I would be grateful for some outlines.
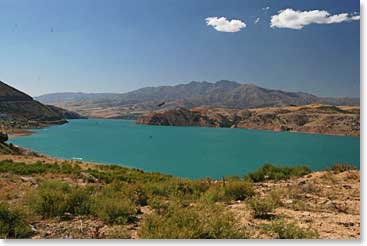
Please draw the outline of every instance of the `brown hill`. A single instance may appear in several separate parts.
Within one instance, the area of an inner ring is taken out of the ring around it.
[[[48,106],[36,101],[30,96],[0,81],[0,117],[2,120],[6,119],[16,121],[28,121],[51,122],[64,122],[68,115],[72,115],[74,119],[79,116],[76,114],[68,114],[65,110],[51,106]]]
[[[149,113],[138,118],[137,124],[159,125],[180,126],[192,126],[223,127],[240,128],[266,130],[285,131],[328,134],[335,135],[344,135],[359,136],[360,132],[360,114],[359,107],[320,105],[307,105],[303,106],[294,106],[267,108],[247,109],[240,110],[236,109],[201,107],[194,108],[190,110],[182,108],[171,110]]]

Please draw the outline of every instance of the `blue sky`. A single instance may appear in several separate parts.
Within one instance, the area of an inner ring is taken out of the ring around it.
[[[263,87],[295,91],[303,91],[322,96],[359,96],[360,25],[359,20],[351,20],[353,16],[359,15],[359,1],[353,0],[281,0],[228,0],[224,1],[212,0],[107,0],[65,0],[61,1],[33,0],[0,0],[0,45],[1,49],[0,70],[0,79],[34,96],[51,92],[75,91],[92,92],[124,92],[147,86],[171,85],[193,81],[207,81],[212,82],[224,79],[247,83],[254,83]],[[224,30],[229,27],[232,32],[219,31],[215,29],[219,17],[225,17]],[[217,17],[210,26],[205,19],[209,17]],[[297,24],[292,17],[288,18],[286,14],[299,16]],[[271,20],[273,16],[279,17],[271,28]],[[236,26],[231,20],[240,20],[240,27]],[[280,14],[279,10],[292,9]],[[317,9],[319,12],[304,12]],[[335,16],[343,13],[348,14],[343,16]],[[329,15],[325,16],[323,11],[327,11]],[[254,23],[259,18],[258,23]]]

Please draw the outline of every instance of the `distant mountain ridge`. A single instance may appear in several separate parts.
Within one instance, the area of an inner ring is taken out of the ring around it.
[[[221,107],[238,109],[249,108],[272,107],[291,105],[303,105],[316,103],[336,105],[342,105],[359,106],[359,98],[334,98],[318,97],[309,93],[299,92],[289,92],[280,90],[268,89],[257,86],[253,84],[243,84],[232,81],[222,80],[215,83],[203,82],[193,82],[171,86],[147,87],[125,93],[61,93],[47,94],[35,98],[44,103],[58,105],[77,112],[85,114],[89,114],[93,110],[97,108],[104,109],[108,108],[116,111],[115,116],[123,107],[128,111],[148,111],[181,107],[190,108],[201,106]],[[163,103],[163,105],[157,106]]]

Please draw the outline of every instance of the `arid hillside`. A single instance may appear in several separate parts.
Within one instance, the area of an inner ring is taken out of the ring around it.
[[[243,110],[234,109],[203,107],[199,107],[189,110],[184,108],[180,108],[172,110],[165,110],[153,112],[140,116],[137,120],[138,124],[158,125],[169,126],[189,126],[222,127],[253,129],[263,130],[286,131],[337,135],[354,136],[359,136],[360,128],[360,111],[359,107],[347,106],[338,106],[315,104],[311,105],[248,109],[241,109]]]
[[[8,227],[0,227],[0,238],[130,238],[134,239],[143,238],[284,238],[360,239],[360,173],[346,165],[336,164],[329,171],[311,172],[305,167],[277,167],[269,164],[243,177],[226,177],[221,180],[189,180],[156,173],[146,173],[139,170],[70,161],[56,160],[52,158],[2,155],[0,159],[0,224]]]

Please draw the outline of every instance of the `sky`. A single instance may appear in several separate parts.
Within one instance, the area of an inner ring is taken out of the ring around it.
[[[308,92],[320,96],[339,96],[359,97],[360,71],[360,41],[359,0],[227,0],[68,0],[59,1],[37,0],[0,0],[0,80],[34,96],[55,92],[125,92],[148,86],[172,85],[194,81],[208,81],[229,80],[245,83],[252,83],[267,88]]]

